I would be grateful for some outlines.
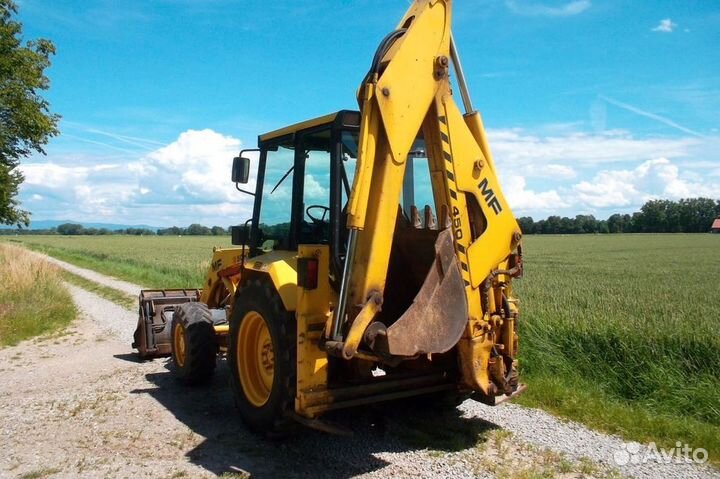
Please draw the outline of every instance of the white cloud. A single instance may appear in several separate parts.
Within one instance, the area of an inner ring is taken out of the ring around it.
[[[525,177],[532,177],[553,179],[560,180],[571,179],[577,177],[577,172],[572,167],[558,164],[551,164],[539,165],[531,164],[522,170]]]
[[[656,198],[678,199],[682,198],[703,196],[708,197],[718,197],[718,192],[711,184],[691,175],[681,176],[679,167],[666,158],[659,158],[643,162],[633,170],[605,170],[597,173],[591,181],[582,181],[573,186],[573,190],[577,197],[578,202],[591,207],[598,208],[637,206],[651,199]]]
[[[502,185],[504,194],[516,215],[520,216],[529,215],[537,217],[544,217],[552,214],[573,216],[579,212],[595,215],[602,218],[619,211],[635,211],[647,200],[661,198],[675,200],[698,196],[720,199],[715,178],[711,175],[703,175],[687,169],[683,170],[669,159],[661,157],[641,162],[636,167],[628,169],[607,169],[599,171],[592,176],[565,187],[544,181],[545,189],[539,190],[528,187],[526,177],[515,174],[503,177]]]
[[[521,129],[489,130],[490,143],[501,177],[504,193],[516,214],[543,217],[551,214],[574,215],[581,212],[603,217],[618,210],[633,211],[649,198],[673,198],[701,196],[717,198],[719,137],[636,138],[627,131],[613,130],[596,133],[577,132],[578,125],[570,124],[539,128],[540,135]],[[171,143],[134,159],[105,157],[96,165],[89,165],[88,158],[53,154],[42,164],[39,157],[21,166],[26,178],[21,191],[21,198],[37,219],[64,219],[164,226],[195,223],[227,225],[241,223],[251,216],[253,198],[237,191],[229,179],[232,160],[242,145],[238,139],[209,130],[187,130]],[[305,184],[310,197],[327,198],[327,178],[313,170],[306,172]],[[273,210],[286,211],[291,182],[286,181],[275,193],[270,204]],[[257,159],[253,157],[251,181],[243,189],[254,190]],[[277,179],[285,172],[284,167],[276,175]]]
[[[665,18],[667,19],[662,19],[656,27],[651,30],[653,31],[665,33],[669,33],[673,32],[678,25],[676,23],[672,22],[670,18]]]
[[[537,192],[531,189],[527,189],[526,180],[523,176],[517,175],[510,175],[502,183],[503,191],[510,206],[515,212],[530,211],[539,212],[546,211],[551,212],[569,206],[560,196],[558,192],[553,189],[542,192]]]
[[[535,16],[548,16],[563,17],[577,15],[589,9],[592,5],[590,0],[575,0],[555,6],[548,5],[543,3],[531,2],[524,0],[506,0],[506,4],[509,9],[515,13],[522,15]]]
[[[152,191],[155,198],[164,196],[171,191],[179,195],[179,200],[210,202],[232,201],[239,196],[229,180],[233,157],[237,155],[241,142],[237,139],[217,133],[212,130],[189,130],[181,134],[175,142],[151,152],[134,164],[132,168],[139,173],[140,187]]]
[[[325,188],[310,174],[305,174],[304,191],[304,196],[311,199],[324,199],[325,201],[320,203],[326,203],[329,196],[329,191]]]
[[[25,179],[24,186],[31,185],[54,189],[66,188],[72,185],[85,180],[88,175],[89,168],[85,167],[78,167],[70,168],[50,163],[36,164],[21,165],[21,169]]]
[[[21,167],[26,179],[21,191],[26,198],[44,197],[45,201],[34,204],[32,209],[35,218],[70,218],[80,221],[103,220],[133,224],[142,223],[161,226],[174,224],[179,225],[192,222],[226,225],[246,220],[252,209],[252,197],[236,191],[230,180],[232,159],[239,151],[241,142],[237,139],[207,130],[189,130],[179,135],[177,140],[131,162],[90,166],[61,165],[52,162],[26,164]],[[254,190],[253,177],[246,189]]]
[[[658,157],[675,158],[686,157],[690,149],[702,143],[704,140],[693,138],[635,138],[628,132],[620,130],[608,130],[595,134],[571,131],[561,135],[545,136],[533,135],[522,129],[508,129],[494,130],[490,129],[488,135],[493,155],[501,170],[508,169],[515,170],[524,168],[526,176],[547,176],[548,165],[565,166],[564,177],[572,177],[570,170],[578,166],[589,167],[602,164],[644,160]],[[557,166],[549,166],[557,170]]]

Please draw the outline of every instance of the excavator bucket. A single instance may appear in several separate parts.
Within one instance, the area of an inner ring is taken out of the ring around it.
[[[464,283],[454,249],[454,244],[451,229],[446,229],[440,232],[435,243],[435,257],[425,280],[410,306],[400,318],[386,329],[387,353],[399,356],[412,356],[420,354],[443,353],[449,350],[457,344],[467,323],[468,317],[468,309]]]

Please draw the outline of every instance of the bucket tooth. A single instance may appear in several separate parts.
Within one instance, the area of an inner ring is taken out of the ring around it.
[[[438,228],[436,219],[433,213],[432,209],[429,205],[425,205],[424,210],[424,228],[431,230],[437,230]]]
[[[468,309],[464,283],[454,249],[452,233],[450,229],[446,229],[439,234],[435,244],[435,257],[425,281],[410,306],[400,318],[387,328],[387,353],[399,356],[413,356],[421,354],[443,353],[455,346],[462,335],[468,319]]]
[[[422,227],[422,222],[417,207],[414,205],[412,205],[410,211],[411,209],[411,225],[416,229],[421,229]]]
[[[451,226],[451,222],[449,212],[447,205],[442,205],[438,219],[438,229],[449,229]]]

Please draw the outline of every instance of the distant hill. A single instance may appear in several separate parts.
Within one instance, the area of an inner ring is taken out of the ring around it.
[[[142,225],[112,224],[108,223],[101,223],[87,222],[68,220],[33,220],[28,229],[48,229],[56,227],[61,224],[69,223],[82,225],[85,228],[94,228],[98,229],[105,228],[112,231],[131,228],[142,229],[147,229],[155,231],[161,228],[156,226]],[[15,225],[0,225],[0,229],[16,229]]]

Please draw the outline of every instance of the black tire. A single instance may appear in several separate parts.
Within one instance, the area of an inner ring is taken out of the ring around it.
[[[171,333],[172,355],[174,367],[174,373],[177,379],[188,385],[197,385],[210,380],[216,367],[217,345],[211,314],[206,305],[202,303],[190,302],[177,306],[173,316]],[[176,349],[176,330],[180,324],[183,329],[185,349],[184,360],[179,359]]]
[[[244,422],[254,431],[261,434],[270,434],[287,432],[292,422],[287,415],[293,411],[296,387],[296,322],[294,313],[286,311],[280,297],[270,280],[252,280],[237,293],[230,325],[230,341],[228,356],[231,372],[231,382],[237,407]],[[273,380],[268,399],[262,406],[256,406],[248,398],[244,390],[238,366],[238,350],[239,334],[243,320],[252,312],[259,313],[264,320],[271,339],[274,357]]]

